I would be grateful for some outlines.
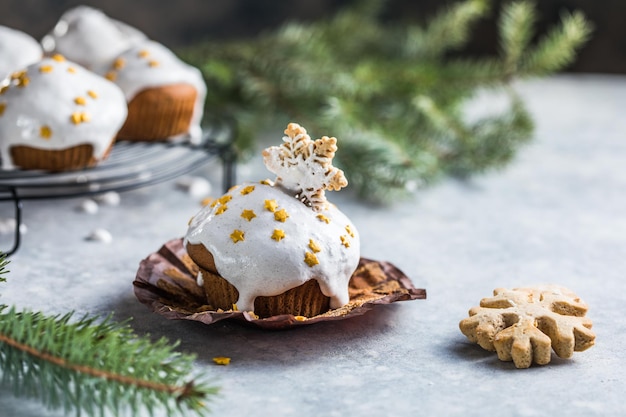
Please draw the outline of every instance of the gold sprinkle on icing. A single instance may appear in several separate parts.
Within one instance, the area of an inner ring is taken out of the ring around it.
[[[322,250],[321,249],[317,243],[312,239],[310,239],[309,242],[309,247],[314,253],[318,253]]]
[[[149,66],[152,67],[158,67],[160,65],[159,61],[154,60],[150,60],[148,63]]]
[[[329,224],[330,223],[330,219],[326,216],[322,214],[318,214],[316,217],[321,221],[327,223],[325,224]]]
[[[16,80],[25,76],[26,74],[26,70],[20,70],[22,71],[17,71],[12,73],[10,77],[12,80]]]
[[[271,199],[273,200],[265,200],[264,202],[264,208],[271,212],[275,212],[278,206],[276,200]]]
[[[211,207],[214,207],[214,203],[216,203],[216,199],[212,197],[207,197],[203,199],[202,199],[200,204],[201,204],[202,207],[206,206],[211,205]]]
[[[252,219],[256,217],[256,215],[253,210],[250,210],[246,209],[242,211],[241,216],[243,218],[250,222]]]
[[[105,78],[110,81],[115,81],[117,78],[117,74],[115,72],[111,71],[105,74]]]
[[[268,179],[265,179],[258,182],[261,184],[271,186],[273,185],[272,181]]]
[[[227,194],[225,195],[224,195],[217,200],[220,204],[225,204],[230,201],[232,200],[232,196]]]
[[[225,204],[222,204],[223,205],[219,205],[221,206],[217,208],[215,214],[218,215],[219,215],[225,212],[228,208],[229,207]]]
[[[6,103],[0,103],[0,116],[2,116],[6,108]]]
[[[138,53],[138,57],[143,58],[145,58],[150,55],[149,51],[144,49],[145,50],[140,50]]]
[[[124,68],[126,64],[125,60],[122,58],[116,58],[112,65],[112,68],[116,70],[120,70]]]
[[[305,255],[304,262],[310,267],[312,267],[318,264],[319,264],[319,262],[315,254],[310,252],[306,252]]]
[[[91,116],[88,113],[84,112],[75,112],[71,114],[70,119],[73,124],[77,125],[83,123],[89,122],[91,120]]]
[[[231,240],[232,238],[233,243],[237,243],[241,241],[244,241],[245,237],[245,236],[244,232],[238,229],[235,229],[230,235]]]
[[[87,113],[85,112],[81,112],[80,115],[80,119],[82,123],[89,122],[91,120],[91,116]]]
[[[80,112],[75,112],[71,114],[70,119],[73,124],[77,125],[81,123],[81,117]]]
[[[88,90],[87,93],[87,95],[93,99],[97,99],[98,98],[98,94],[94,91],[92,90]]]
[[[278,229],[274,229],[273,233],[271,237],[273,240],[278,241],[282,240],[285,236],[285,234],[284,230]]]
[[[9,85],[4,85],[0,87],[0,95],[4,94],[7,91],[9,87]]]
[[[78,105],[86,105],[86,100],[84,97],[80,96],[79,96],[74,99],[74,103]]]
[[[24,74],[17,79],[17,83],[16,85],[21,88],[25,87],[30,83],[30,79]]]
[[[282,210],[276,211],[274,212],[274,216],[275,220],[281,222],[285,222],[286,220],[289,216],[285,209],[280,209]]]
[[[65,57],[63,55],[59,54],[54,54],[51,58],[56,61],[59,62],[63,62],[65,61]]]
[[[46,139],[50,139],[52,135],[52,131],[50,127],[46,125],[40,127],[40,131],[39,133],[41,138]]]
[[[254,192],[255,187],[254,185],[250,185],[245,187],[240,191],[241,195],[245,195],[250,194],[253,190]]]
[[[214,199],[210,204],[210,207],[213,208],[219,203],[218,199]]]
[[[49,73],[53,71],[53,66],[51,65],[43,65],[39,67],[40,74],[41,73]]]
[[[350,225],[346,225],[345,229],[348,234],[353,238],[355,237],[354,231],[352,229]]]
[[[71,66],[67,68],[67,72],[72,73],[72,74],[76,73],[76,68]]]
[[[344,247],[348,248],[350,247],[350,243],[347,237],[342,235],[341,237],[340,235],[341,242]]]

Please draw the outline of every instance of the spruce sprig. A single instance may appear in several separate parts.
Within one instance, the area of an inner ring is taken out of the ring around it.
[[[204,402],[217,393],[217,389],[202,381],[202,377],[191,378],[194,356],[176,352],[177,345],[164,338],[152,342],[147,335],[142,337],[135,335],[128,323],[115,323],[110,316],[102,320],[90,317],[75,318],[72,313],[49,316],[40,312],[20,311],[15,307],[0,305],[0,372],[2,385],[11,389],[16,396],[37,399],[50,409],[62,409],[67,414],[95,416],[114,415],[136,415],[142,409],[152,414],[157,410],[165,411],[170,416],[206,415],[209,411]],[[4,275],[7,262],[4,256],[0,262],[0,280],[5,281]]]
[[[241,150],[249,149],[257,132],[278,122],[294,121],[304,126],[314,135],[330,134],[337,137],[340,149],[335,159],[361,197],[383,202],[447,175],[469,175],[506,164],[532,135],[533,121],[510,85],[515,78],[547,75],[569,64],[591,33],[591,26],[581,13],[564,14],[560,25],[538,40],[534,25],[537,18],[532,3],[522,0],[505,4],[499,16],[500,56],[469,59],[454,54],[468,42],[475,24],[490,11],[487,0],[466,0],[451,5],[422,24],[384,23],[378,16],[385,0],[365,0],[354,4],[330,19],[309,24],[291,22],[279,29],[254,39],[229,42],[208,42],[180,51],[183,58],[201,69],[208,85],[206,115],[226,115],[235,117],[240,127],[238,141]],[[509,95],[510,105],[504,112],[471,121],[465,120],[463,108],[479,90],[496,89]]]

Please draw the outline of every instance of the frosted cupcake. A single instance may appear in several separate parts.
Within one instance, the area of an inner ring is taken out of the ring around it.
[[[199,139],[201,135],[200,125],[206,93],[206,86],[199,70],[182,62],[174,53],[164,46],[154,41],[146,41],[122,53],[106,66],[98,68],[97,72],[116,84],[123,90],[127,100],[129,112],[127,120],[119,134],[119,139],[147,141],[160,140],[188,136],[195,140]]]
[[[56,171],[72,170],[92,166],[106,158],[118,131],[124,122],[127,112],[126,102],[123,93],[116,85],[59,55],[50,58],[46,58],[15,73],[0,86],[0,156],[3,170],[17,168]]]
[[[349,303],[348,283],[360,260],[360,243],[357,229],[348,218],[325,198],[325,190],[338,190],[348,184],[342,171],[331,165],[337,147],[335,138],[326,137],[312,141],[305,129],[292,122],[286,130],[282,145],[268,148],[263,153],[266,168],[277,175],[275,182],[267,181],[238,185],[203,209],[192,219],[185,238],[185,244],[189,255],[200,268],[198,283],[204,287],[208,303],[215,309],[251,311],[262,317],[284,314],[311,317]]]
[[[23,68],[42,59],[43,53],[42,47],[36,40],[26,33],[3,26],[0,26],[0,81],[8,76],[15,71]]]

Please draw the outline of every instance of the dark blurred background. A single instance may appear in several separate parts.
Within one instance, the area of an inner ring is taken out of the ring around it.
[[[342,7],[350,4],[351,0],[231,0],[225,1],[191,0],[0,0],[0,24],[24,31],[39,39],[53,27],[64,11],[81,4],[89,5],[100,9],[110,16],[134,26],[152,38],[174,49],[208,39],[229,39],[254,36],[277,27],[288,20],[311,21],[330,16]],[[535,2],[539,14],[538,29],[543,32],[560,20],[561,13],[565,11],[580,10],[593,22],[595,29],[592,39],[579,54],[577,61],[569,67],[567,71],[577,72],[626,73],[626,0],[540,0]],[[455,1],[431,0],[388,0],[383,18],[390,21],[409,20],[421,23],[438,10]],[[464,54],[492,54],[497,52],[497,41],[495,23],[496,10],[503,1],[494,0],[490,17],[478,25]]]

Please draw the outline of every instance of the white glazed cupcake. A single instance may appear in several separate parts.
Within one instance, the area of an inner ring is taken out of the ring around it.
[[[42,59],[43,55],[43,51],[41,45],[33,38],[29,35],[23,32],[0,25],[0,81],[15,71],[22,69],[29,65]]]
[[[0,154],[3,169],[40,169],[52,171],[72,170],[92,166],[106,157],[127,114],[126,102],[123,93],[116,85],[59,55],[55,55],[28,66],[25,70],[15,73],[0,86]]]
[[[206,86],[199,70],[183,62],[171,51],[163,45],[153,41],[146,41],[122,53],[109,63],[96,71],[119,86],[127,98],[129,111],[128,118],[119,135],[119,139],[151,141],[152,140],[163,140],[187,135],[194,139],[199,139],[201,135],[200,125],[206,93]]]
[[[325,137],[312,141],[305,129],[292,122],[285,131],[284,144],[266,149],[263,154],[265,163],[269,170],[277,174],[276,182],[247,183],[234,187],[226,194],[201,210],[192,220],[185,238],[185,244],[189,255],[200,268],[199,283],[204,287],[208,303],[215,308],[251,311],[262,317],[284,314],[311,317],[342,306],[349,302],[348,283],[360,260],[360,243],[357,229],[344,214],[326,200],[324,189],[337,190],[348,184],[342,171],[331,165],[336,149],[336,139]]]

